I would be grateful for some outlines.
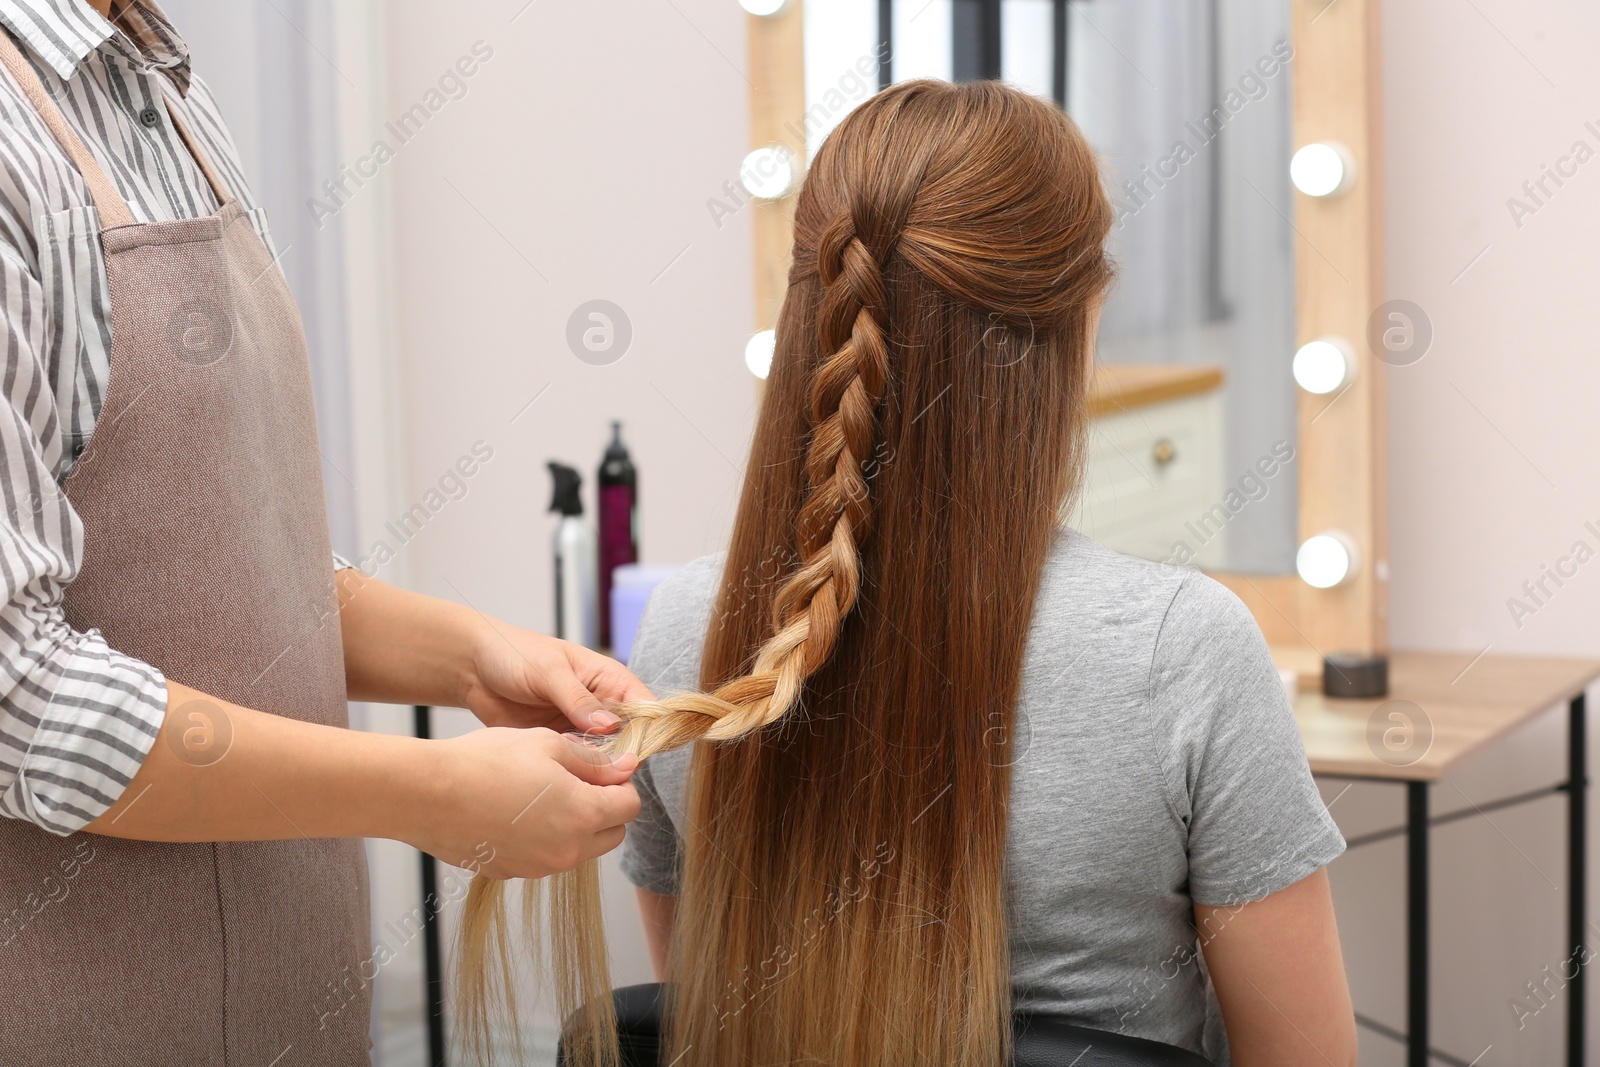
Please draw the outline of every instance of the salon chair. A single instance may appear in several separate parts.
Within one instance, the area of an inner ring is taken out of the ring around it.
[[[1184,1049],[1146,1040],[1070,1025],[1053,1016],[1018,1013],[1014,1017],[1014,1053],[1011,1067],[1212,1067],[1209,1061]],[[662,1067],[658,1058],[665,986],[658,984],[643,984],[616,989],[613,993],[621,1053],[621,1067]],[[558,1067],[566,1065],[564,1044],[557,1058]],[[689,1062],[678,1067],[694,1067]]]

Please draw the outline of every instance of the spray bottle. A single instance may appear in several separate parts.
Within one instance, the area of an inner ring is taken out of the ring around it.
[[[550,510],[562,516],[554,536],[556,637],[593,648],[598,647],[596,532],[584,518],[580,494],[581,476],[574,468],[552,461],[547,464],[555,483]]]
[[[598,474],[599,574],[599,639],[603,648],[614,648],[611,624],[611,595],[614,568],[638,561],[637,522],[637,474],[621,435],[621,421],[612,421],[613,437],[605,451]]]

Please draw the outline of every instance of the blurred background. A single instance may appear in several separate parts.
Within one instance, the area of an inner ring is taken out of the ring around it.
[[[676,565],[723,546],[736,502],[759,390],[744,357],[753,322],[752,208],[737,192],[750,129],[746,13],[735,0],[455,0],[164,0],[232,126],[306,320],[316,373],[326,489],[336,548],[383,578],[534,629],[553,630],[549,459],[579,468],[591,516],[595,469],[618,418],[639,474],[638,538],[644,562]],[[1428,358],[1388,374],[1390,641],[1397,647],[1600,656],[1600,564],[1582,569],[1532,615],[1513,615],[1508,601],[1600,524],[1596,421],[1600,365],[1593,293],[1600,287],[1600,165],[1582,166],[1533,202],[1523,188],[1583,142],[1600,148],[1600,9],[1570,0],[1391,0],[1381,5],[1387,292],[1423,308],[1435,334]],[[1278,154],[1290,97],[1271,83],[1234,125],[1210,179],[1199,171],[1118,230],[1124,274],[1101,357],[1199,363],[1216,329],[1234,330],[1229,379],[1221,469],[1237,470],[1293,429],[1293,387],[1282,360],[1290,277],[1262,266],[1289,242]],[[1509,1004],[1562,960],[1563,800],[1556,798],[1439,828],[1434,837],[1434,1043],[1471,1064],[1548,1064],[1560,1059],[1563,1003],[1520,1021]],[[1070,84],[1058,88],[1029,36],[1007,44],[1006,77],[1045,96],[1060,89],[1114,175],[1130,178],[1165,147],[1140,133],[1197,113],[1281,37],[1281,3],[1084,0],[1072,4]],[[1333,883],[1358,1012],[1404,1027],[1402,844],[1396,839],[1335,862]],[[421,903],[417,854],[381,841],[372,845],[374,935],[397,954],[378,972],[374,1035],[381,1067],[426,1063],[421,943],[407,923]],[[1554,713],[1438,786],[1444,808],[1543,784],[1562,768],[1563,720]],[[806,91],[821,98],[872,45],[877,5],[866,0],[810,0]],[[949,0],[900,6],[896,76],[959,74],[959,15]],[[1283,486],[1229,528],[1229,566],[1285,570],[1293,554],[1293,486]],[[614,974],[619,983],[649,978],[630,889],[608,863]],[[1398,791],[1337,783],[1326,794],[1347,836],[1399,821]],[[579,358],[568,327],[590,301],[609,301],[616,342],[598,358]],[[1209,290],[1189,291],[1165,269],[1178,254],[1211,264]],[[410,708],[360,707],[364,728],[408,733]],[[1364,1029],[1362,1063],[1400,1064],[1401,1046]],[[1193,225],[1232,212],[1255,253]],[[529,996],[528,1031],[548,1050],[552,1013]],[[1227,174],[1261,175],[1257,196],[1234,198]],[[438,733],[472,729],[467,713],[437,711]],[[450,478],[456,462],[489,452],[470,479]]]

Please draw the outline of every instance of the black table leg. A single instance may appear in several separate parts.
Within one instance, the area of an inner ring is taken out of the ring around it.
[[[1429,782],[1413,781],[1407,785],[1407,1067],[1428,1067],[1429,1038]]]
[[[1569,803],[1568,940],[1573,975],[1568,983],[1567,1046],[1567,1063],[1572,1067],[1583,1067],[1585,1052],[1585,958],[1587,940],[1586,917],[1587,831],[1586,807],[1587,787],[1586,718],[1586,696],[1580,692],[1570,701],[1568,799]]]
[[[421,865],[426,986],[426,1022],[428,1035],[429,1063],[434,1067],[445,1067],[446,1059],[445,1025],[443,995],[443,962],[438,911],[441,905],[437,895],[437,870],[435,858],[424,852],[419,852]],[[431,709],[427,706],[414,706],[414,735],[427,740],[431,736]]]

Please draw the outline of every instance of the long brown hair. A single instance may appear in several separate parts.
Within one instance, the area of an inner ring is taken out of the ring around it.
[[[1062,110],[1000,84],[917,81],[889,88],[857,108],[822,145],[797,202],[793,269],[716,609],[705,640],[699,692],[625,708],[616,747],[646,756],[703,739],[692,759],[683,880],[672,955],[677,982],[666,1059],[701,1065],[821,1063],[843,1067],[916,1062],[993,1067],[1009,1055],[1010,977],[1003,895],[1013,718],[1039,577],[1082,463],[1093,313],[1112,276],[1103,246],[1112,218],[1090,148]],[[602,1062],[614,1057],[597,903],[577,903],[552,926],[563,1007],[588,1004],[573,1062]],[[481,1010],[485,954],[497,935],[494,883],[476,882],[462,936]]]

